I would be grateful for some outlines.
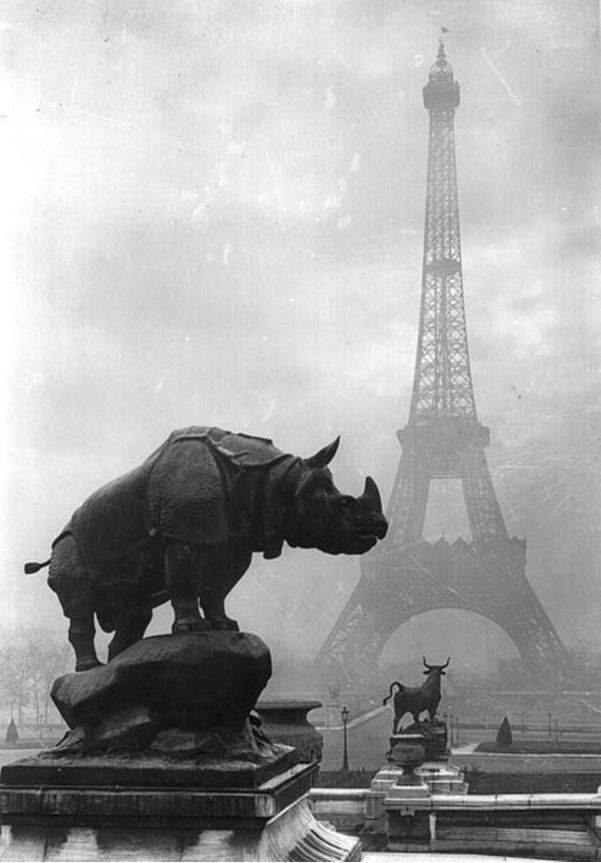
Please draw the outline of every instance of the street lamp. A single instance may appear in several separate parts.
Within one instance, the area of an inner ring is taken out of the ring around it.
[[[345,705],[341,711],[341,715],[343,726],[343,757],[342,770],[348,771],[349,767],[348,758],[348,751],[347,728],[349,714],[349,710]]]

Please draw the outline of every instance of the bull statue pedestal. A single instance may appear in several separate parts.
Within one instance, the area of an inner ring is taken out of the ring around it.
[[[403,754],[407,747],[407,739],[421,739],[423,758],[421,763],[415,767],[412,778],[415,784],[412,788],[405,775],[400,776],[395,780],[389,773],[387,778],[393,780],[384,791],[384,798],[381,803],[388,842],[387,848],[392,851],[427,850],[432,838],[428,808],[416,808],[416,801],[448,794],[468,794],[468,786],[461,771],[449,762],[450,753],[447,744],[447,725],[438,719],[431,722],[414,723],[403,732],[391,737],[389,759],[393,764],[403,765]],[[383,779],[380,770],[380,785],[385,786]]]
[[[272,673],[269,648],[256,635],[231,631],[212,631],[150,637],[133,644],[106,665],[61,677],[53,685],[52,696],[70,730],[55,748],[6,766],[1,770],[0,807],[4,829],[3,859],[170,860],[359,860],[361,843],[354,837],[342,836],[314,819],[306,799],[317,770],[317,762],[301,763],[296,748],[269,741],[251,711]]]
[[[426,849],[430,840],[430,830],[427,811],[415,812],[415,800],[426,800],[433,795],[448,794],[467,794],[468,786],[461,771],[449,762],[450,754],[447,743],[447,729],[444,722],[437,720],[415,723],[389,738],[390,747],[386,756],[388,764],[377,772],[372,781],[366,807],[367,812],[366,832],[388,839],[388,850],[406,850]]]
[[[450,754],[448,746],[448,735],[446,723],[437,719],[433,721],[425,720],[419,723],[413,723],[401,733],[390,736],[390,749],[387,757],[393,753],[395,745],[401,742],[408,735],[421,735],[424,751],[424,761],[447,761]]]
[[[401,763],[399,759],[407,741],[419,738],[423,749],[423,759],[415,768],[415,775],[420,783],[424,784],[429,794],[467,793],[467,784],[464,780],[462,772],[449,762],[450,754],[446,723],[440,720],[432,722],[425,720],[418,724],[413,723],[401,733],[390,737],[390,749],[387,757],[392,766]],[[408,784],[397,778],[395,785]],[[388,796],[392,796],[392,785]]]

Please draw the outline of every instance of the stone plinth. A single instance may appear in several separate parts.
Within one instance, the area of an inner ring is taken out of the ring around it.
[[[255,788],[294,765],[298,759],[293,748],[275,744],[261,745],[258,764],[249,759],[247,751],[240,757],[221,757],[205,754],[189,759],[165,757],[146,752],[138,754],[116,753],[112,755],[64,755],[59,758],[51,751],[5,765],[0,772],[1,787],[10,786],[100,787],[113,786],[142,788],[167,786],[177,788],[186,787],[219,789],[234,786],[242,790]]]
[[[257,703],[256,710],[261,720],[261,729],[269,739],[275,742],[291,746],[297,750],[300,761],[304,762],[321,761],[323,746],[323,737],[307,719],[308,712],[321,706],[321,702],[314,700],[299,700],[289,699],[267,700],[262,699]]]
[[[355,838],[342,835],[315,820],[308,807],[307,796],[317,765],[298,764],[254,788],[225,787],[219,788],[175,787],[136,788],[132,787],[0,786],[0,801],[4,837],[3,860],[26,859],[30,861],[68,859],[117,861],[126,859],[223,861],[330,860],[360,860],[360,842]]]

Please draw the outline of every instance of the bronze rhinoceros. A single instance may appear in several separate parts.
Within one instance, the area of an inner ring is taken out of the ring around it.
[[[173,432],[165,442],[137,468],[97,490],[77,509],[67,527],[53,542],[51,559],[42,564],[28,563],[24,570],[31,573],[50,563],[49,585],[59,597],[65,616],[70,620],[69,639],[76,653],[76,671],[99,665],[94,644],[94,613],[103,631],[115,633],[109,647],[109,660],[142,636],[152,617],[152,609],[170,599],[174,612],[173,632],[201,629],[237,629],[237,623],[226,616],[223,601],[250,565],[253,552],[262,552],[267,559],[280,556],[284,541],[293,547],[316,548],[331,554],[363,554],[385,535],[387,528],[376,483],[367,477],[364,494],[357,499],[336,490],[328,465],[338,449],[339,438],[307,460],[279,451],[270,440],[212,428],[194,426]]]

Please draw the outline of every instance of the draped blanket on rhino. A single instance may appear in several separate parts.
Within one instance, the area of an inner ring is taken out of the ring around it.
[[[134,584],[144,591],[153,592],[152,577],[156,557],[161,554],[165,540],[175,540],[195,547],[226,547],[240,542],[270,559],[279,556],[283,545],[282,532],[286,493],[301,468],[301,460],[277,449],[270,440],[233,433],[216,428],[192,426],[175,432],[141,465],[97,490],[77,509],[65,531],[54,541],[53,546],[68,534],[73,536],[81,562],[91,577],[91,584],[104,595],[111,608],[118,604],[118,591],[108,598],[105,589]],[[156,605],[165,600],[164,586],[157,584]],[[104,629],[102,608],[98,617]]]

